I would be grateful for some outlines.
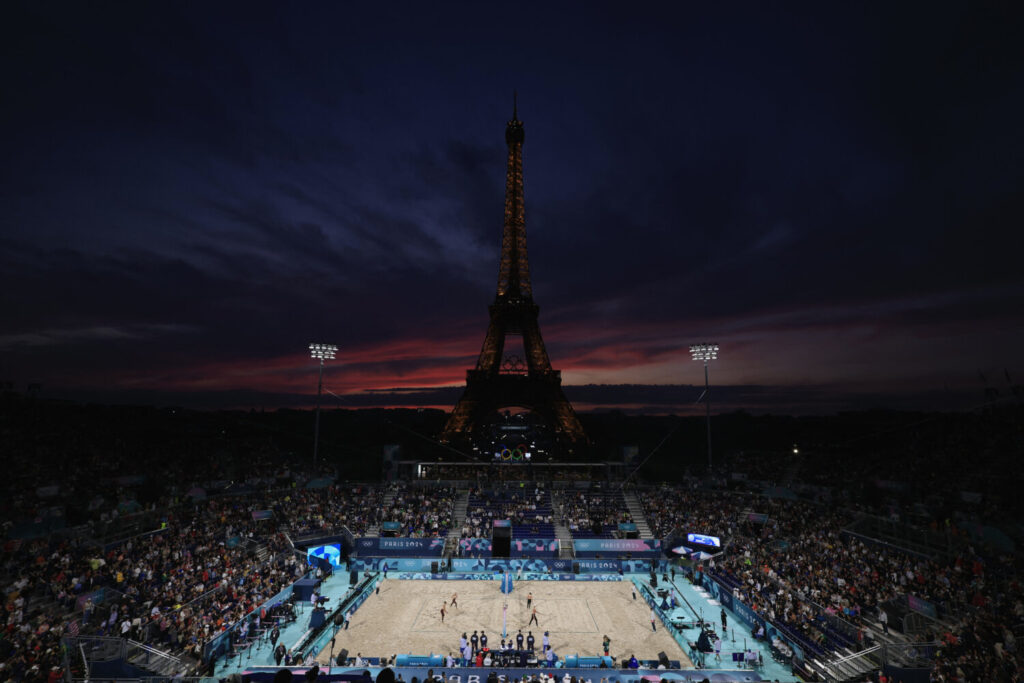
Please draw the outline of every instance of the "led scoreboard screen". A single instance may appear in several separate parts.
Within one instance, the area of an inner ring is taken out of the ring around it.
[[[325,560],[335,567],[341,567],[341,550],[339,544],[326,545],[309,548],[307,551],[307,561],[310,566],[316,566],[319,559]]]
[[[696,545],[701,545],[707,547],[721,548],[721,543],[720,538],[708,535],[689,533],[686,538],[689,543]]]

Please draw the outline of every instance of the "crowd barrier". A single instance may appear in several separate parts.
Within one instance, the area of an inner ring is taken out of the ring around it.
[[[355,540],[355,553],[362,557],[441,557],[445,545],[445,538],[411,538],[363,537]],[[572,542],[577,559],[621,558],[627,556],[649,560],[662,557],[663,541],[656,539],[577,539]],[[529,557],[549,559],[556,559],[560,548],[558,539],[523,538],[512,540],[511,557]],[[487,558],[492,555],[493,547],[490,539],[476,538],[472,539],[460,539],[459,545],[462,558]]]
[[[458,572],[436,573],[425,572],[423,573],[411,573],[399,575],[403,579],[428,579],[497,581],[502,575],[495,572],[480,572],[462,573]],[[522,577],[529,580],[546,581],[619,581],[624,580],[617,574],[596,574],[531,573]]]
[[[520,668],[488,668],[460,667],[435,671],[434,680],[438,683],[484,683],[493,670],[501,682],[520,681],[526,676],[532,679],[542,672],[560,681],[566,676],[574,676],[583,683],[597,683],[603,678],[608,679],[609,683],[633,683],[656,679],[696,683],[706,679],[719,683],[750,683],[764,680],[755,670],[689,669],[664,669],[646,668],[635,669],[551,668],[546,667]],[[321,667],[317,681],[332,682],[345,681],[362,682],[368,677],[374,681],[381,670],[379,666],[355,667],[338,667]],[[279,669],[275,667],[253,667],[242,672],[243,679],[255,683],[272,683],[275,675]],[[397,678],[407,681],[417,678],[426,681],[424,668],[391,667]],[[305,667],[290,667],[294,680],[303,680],[307,671]]]
[[[505,572],[517,573],[600,574],[647,572],[651,570],[652,564],[650,559],[619,560],[587,559],[541,559],[519,558],[500,559],[492,558],[463,559],[455,558],[449,561],[437,558],[369,557],[354,557],[349,559],[347,567],[343,565],[338,571],[382,571],[385,564],[392,572],[423,572],[442,573],[450,566],[449,571],[463,573],[484,573],[491,574]],[[664,571],[664,562],[660,561],[654,564],[658,571]]]
[[[805,661],[805,654],[803,648],[776,628],[773,624],[766,620],[742,601],[734,597],[730,589],[705,573],[699,572],[700,581],[706,590],[727,609],[737,616],[752,633],[757,632],[758,627],[764,626],[766,640],[770,642],[777,637],[788,645],[792,651],[795,658],[801,662]]]
[[[233,635],[240,627],[243,622],[249,620],[251,615],[265,609],[269,610],[275,604],[286,602],[292,594],[294,584],[287,586],[272,598],[263,603],[230,627],[207,642],[203,649],[202,661],[207,662],[217,659],[231,651]],[[308,575],[303,577],[308,578]]]
[[[560,546],[558,539],[546,538],[512,538],[511,551],[512,557],[558,558]],[[459,542],[461,557],[491,558],[493,548],[491,539],[485,538],[462,538]]]

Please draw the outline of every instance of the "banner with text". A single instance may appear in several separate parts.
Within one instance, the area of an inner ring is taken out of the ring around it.
[[[578,539],[573,541],[575,552],[578,557],[611,556],[617,557],[629,554],[635,557],[653,557],[661,555],[662,541],[654,539]]]
[[[444,547],[445,539],[440,537],[428,538],[384,538],[369,537],[357,539],[355,550],[360,556],[379,556],[440,557]]]

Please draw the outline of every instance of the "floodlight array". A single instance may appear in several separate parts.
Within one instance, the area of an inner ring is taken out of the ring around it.
[[[326,360],[335,359],[335,355],[338,349],[337,346],[328,344],[311,343],[309,346],[310,353],[312,358],[322,360],[320,361]]]
[[[692,356],[692,360],[699,361],[717,360],[719,348],[718,344],[705,343],[690,346],[690,352]]]

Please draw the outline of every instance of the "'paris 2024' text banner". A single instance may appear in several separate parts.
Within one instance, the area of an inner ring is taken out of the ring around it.
[[[414,557],[440,557],[444,547],[445,539],[440,537],[428,538],[386,538],[367,537],[356,539],[355,550],[362,557],[370,556],[397,557],[401,556]]]
[[[655,539],[577,539],[573,541],[576,557],[594,557],[600,555],[601,557],[618,558],[628,554],[634,557],[659,557],[662,552],[662,541]]]

